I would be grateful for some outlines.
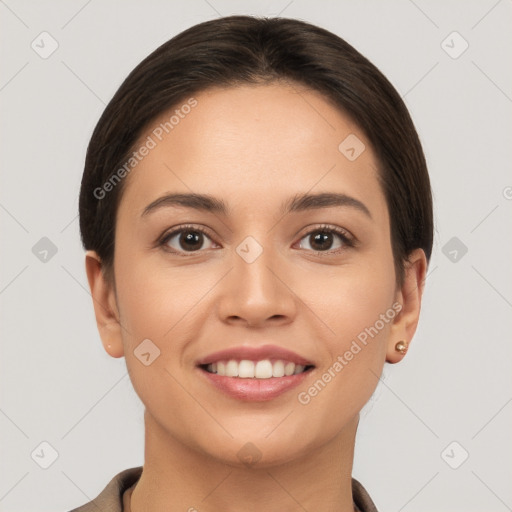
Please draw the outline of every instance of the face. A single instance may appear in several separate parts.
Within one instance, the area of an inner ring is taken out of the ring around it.
[[[403,297],[396,287],[387,204],[377,178],[378,163],[368,140],[357,126],[318,93],[287,85],[261,85],[207,90],[195,96],[196,106],[181,109],[167,133],[161,127],[180,105],[153,122],[140,141],[152,147],[129,175],[117,214],[115,245],[115,307],[122,328],[109,338],[109,352],[115,356],[124,355],[135,390],[144,403],[149,421],[169,438],[217,459],[241,465],[245,450],[263,464],[283,463],[307,454],[342,435],[357,422],[358,413],[373,393],[391,344],[405,337],[399,313]],[[208,197],[193,200],[191,194]]]

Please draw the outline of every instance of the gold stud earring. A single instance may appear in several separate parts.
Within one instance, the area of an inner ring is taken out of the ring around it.
[[[402,341],[397,342],[395,346],[395,349],[396,351],[402,353],[400,354],[405,354],[407,351],[408,346],[406,341],[404,340],[400,340]]]

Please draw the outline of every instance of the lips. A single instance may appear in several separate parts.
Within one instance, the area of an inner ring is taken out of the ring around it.
[[[299,385],[315,367],[312,362],[297,354],[284,348],[272,345],[267,345],[260,347],[250,347],[246,346],[218,351],[198,360],[197,366],[202,376],[217,389],[230,396],[239,400],[250,401],[268,401]]]

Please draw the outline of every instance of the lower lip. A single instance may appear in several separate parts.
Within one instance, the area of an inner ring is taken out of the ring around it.
[[[298,386],[311,372],[311,370],[295,375],[267,379],[243,378],[220,376],[217,374],[208,372],[202,368],[198,370],[218,389],[228,395],[239,400],[248,401],[257,401],[261,402],[271,400]]]

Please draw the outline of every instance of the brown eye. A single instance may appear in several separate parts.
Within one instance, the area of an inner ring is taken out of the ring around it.
[[[318,228],[306,234],[301,240],[301,247],[318,252],[327,252],[331,251],[335,252],[345,246],[352,247],[354,244],[345,231],[338,228],[333,228],[326,227],[324,228]],[[307,242],[305,248],[302,244],[303,239]]]
[[[175,230],[168,234],[162,239],[161,244],[162,245],[172,250],[172,252],[196,252],[205,248],[204,245],[209,239],[211,241],[207,234],[201,229],[193,227],[185,227]]]
[[[333,242],[333,234],[325,232],[318,232],[315,234],[309,235],[310,244],[313,250],[328,250],[332,248]]]

